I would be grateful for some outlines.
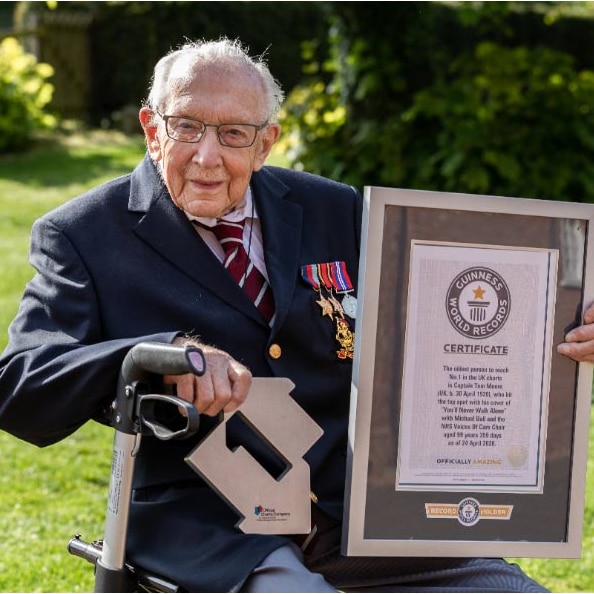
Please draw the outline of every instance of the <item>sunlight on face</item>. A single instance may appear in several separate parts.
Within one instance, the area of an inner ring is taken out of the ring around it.
[[[214,128],[208,127],[199,143],[180,142],[167,137],[164,121],[157,116],[156,126],[144,125],[149,152],[154,161],[161,164],[164,181],[175,204],[191,215],[203,217],[218,217],[231,210],[243,199],[253,172],[261,168],[279,134],[279,126],[273,123],[259,131],[252,147],[234,148],[221,145]],[[262,124],[267,118],[264,90],[260,79],[252,72],[238,66],[204,65],[194,67],[193,76],[187,77],[187,64],[179,64],[177,69],[188,81],[176,81],[176,92],[164,107],[164,115],[182,116],[197,119],[209,124],[234,123]]]

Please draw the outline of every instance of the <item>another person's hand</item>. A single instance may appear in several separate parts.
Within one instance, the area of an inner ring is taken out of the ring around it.
[[[569,357],[579,362],[594,362],[594,303],[585,311],[582,325],[575,328],[568,332],[565,337],[565,342],[558,345],[557,348],[558,353]]]
[[[215,416],[222,412],[231,412],[239,407],[245,400],[250,389],[252,376],[250,371],[224,351],[192,341],[186,338],[180,338],[175,340],[173,344],[183,345],[194,344],[202,349],[206,363],[205,374],[199,377],[193,374],[175,375],[167,375],[163,377],[163,384],[173,386],[177,396],[194,404],[198,411],[209,416]]]

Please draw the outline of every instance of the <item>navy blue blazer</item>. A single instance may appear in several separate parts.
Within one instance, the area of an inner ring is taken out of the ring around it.
[[[316,303],[318,296],[301,277],[301,265],[343,261],[356,290],[359,259],[362,200],[356,189],[315,175],[268,166],[253,175],[251,184],[262,227],[265,258],[276,305],[276,320],[270,329],[241,289],[236,285],[169,196],[148,156],[133,172],[91,190],[38,219],[32,229],[30,260],[37,273],[27,286],[18,313],[9,330],[9,342],[0,359],[0,428],[41,447],[65,438],[91,418],[98,418],[113,398],[119,366],[129,348],[143,340],[170,342],[180,333],[189,333],[232,354],[258,377],[289,377],[296,386],[291,395],[324,429],[324,435],[306,455],[312,474],[312,489],[318,497],[321,510],[338,519],[342,513],[352,361],[338,358],[334,325]],[[192,591],[220,591],[236,588],[260,559],[284,541],[282,537],[245,536],[233,528],[238,516],[184,463],[184,456],[195,446],[196,440],[165,442],[143,438],[134,481],[138,492],[131,514],[130,554],[145,564],[157,563],[164,574],[183,581]],[[239,425],[229,442],[252,439]],[[281,347],[281,357],[272,359],[268,349],[273,342]],[[201,436],[218,420],[204,419]],[[234,562],[217,569],[219,557]],[[184,568],[169,572],[169,562]],[[185,561],[179,550],[191,548]],[[169,491],[159,490],[164,485],[173,485]]]

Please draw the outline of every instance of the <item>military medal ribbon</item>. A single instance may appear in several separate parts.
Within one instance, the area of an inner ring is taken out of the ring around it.
[[[339,359],[352,359],[354,354],[354,334],[344,316],[345,310],[343,306],[345,302],[344,297],[342,305],[334,296],[334,292],[345,293],[345,297],[349,297],[348,293],[354,289],[343,260],[325,263],[302,265],[301,270],[301,275],[305,282],[311,286],[321,298],[315,302],[321,307],[323,316],[328,315],[335,323],[336,330],[335,337],[341,348],[335,352]],[[347,314],[354,318],[352,306]],[[328,298],[322,294],[322,287],[327,292]],[[356,299],[350,297],[354,302],[356,312]]]

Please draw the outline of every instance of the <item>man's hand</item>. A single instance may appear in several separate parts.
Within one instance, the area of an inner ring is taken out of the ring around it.
[[[585,311],[583,325],[577,327],[568,332],[565,338],[565,342],[558,345],[556,350],[560,354],[565,355],[579,362],[594,362],[594,303]]]
[[[192,374],[176,375],[167,375],[163,377],[163,384],[174,386],[177,396],[193,404],[199,412],[211,416],[215,416],[222,412],[231,412],[239,407],[245,400],[250,388],[252,376],[250,371],[227,353],[218,349],[204,345],[183,336],[174,340],[173,344],[185,346],[191,344],[199,347],[203,352],[206,363],[206,371],[200,378]]]

